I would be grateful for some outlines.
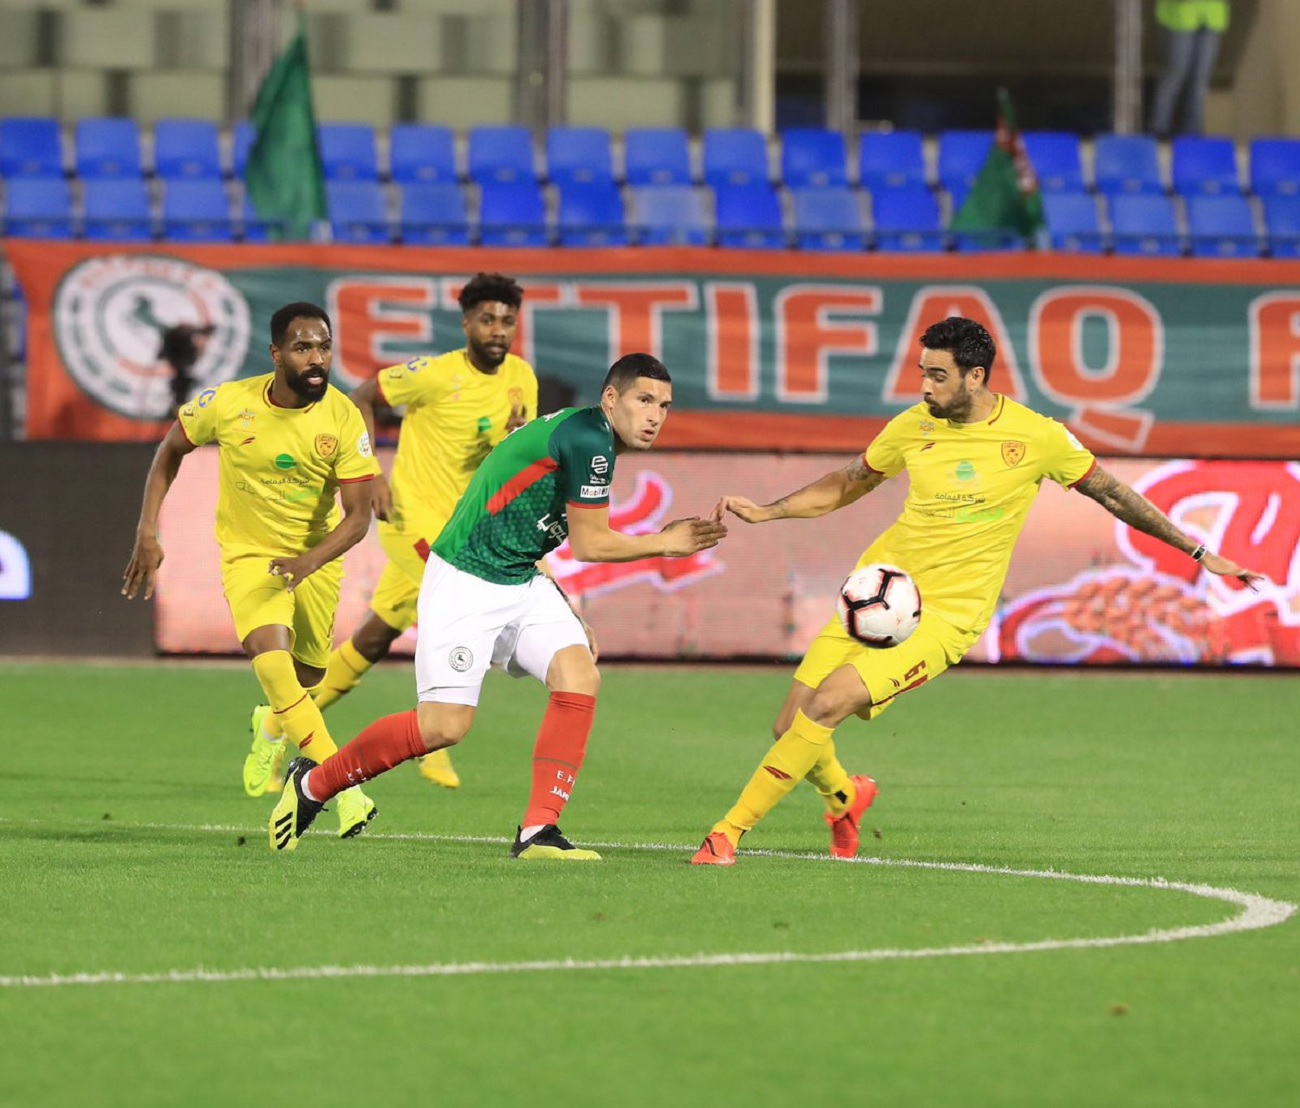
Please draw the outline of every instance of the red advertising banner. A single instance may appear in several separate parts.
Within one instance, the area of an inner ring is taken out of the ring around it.
[[[1137,488],[1190,533],[1270,579],[1257,594],[1203,572],[1190,559],[1124,527],[1088,498],[1046,483],[1015,553],[996,619],[969,658],[989,662],[1300,666],[1300,463],[1205,461],[1112,461],[1106,467]],[[723,545],[688,559],[593,565],[579,562],[563,546],[549,559],[556,576],[582,607],[607,657],[674,658],[798,657],[832,613],[837,589],[863,548],[898,515],[906,490],[905,478],[887,483],[851,508],[814,521],[784,521],[750,528],[736,521]],[[733,493],[768,502],[844,463],[842,456],[707,455],[658,451],[620,459],[611,507],[613,524],[628,534],[657,530],[670,519],[709,512],[720,494]],[[217,451],[205,447],[188,458],[163,510],[161,536],[167,555],[160,574],[156,629],[158,648],[165,652],[238,652],[221,591],[218,554],[212,532],[216,489]],[[384,560],[373,534],[346,556],[344,590],[336,626],[344,638],[361,623]],[[398,642],[398,651],[413,650],[414,631]]]

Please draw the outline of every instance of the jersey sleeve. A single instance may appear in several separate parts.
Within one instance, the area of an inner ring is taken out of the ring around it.
[[[1065,487],[1072,487],[1087,476],[1096,465],[1096,458],[1064,425],[1054,420],[1046,420],[1042,440],[1043,459],[1042,469],[1045,476]]]
[[[559,485],[568,504],[581,507],[599,507],[608,505],[614,464],[611,436],[576,418],[570,418],[556,431],[552,443],[559,466]]]
[[[186,437],[195,446],[203,445],[217,440],[220,428],[219,411],[221,407],[220,387],[204,389],[197,397],[183,405],[178,412],[177,418]]]
[[[383,401],[387,406],[394,407],[402,406],[413,407],[434,399],[437,393],[438,375],[433,368],[434,359],[427,357],[418,358],[380,370],[377,376],[377,385]]]
[[[520,386],[522,393],[523,404],[526,420],[536,419],[539,414],[538,408],[539,400],[539,386],[537,378],[532,366],[523,361],[521,374]]]
[[[870,443],[863,455],[864,461],[871,469],[888,477],[894,477],[904,469],[905,465],[900,417],[890,420],[886,426]]]
[[[359,411],[351,402],[345,400],[341,407],[343,414],[340,424],[340,434],[335,466],[335,477],[341,483],[370,479],[379,472],[378,467],[364,422]]]

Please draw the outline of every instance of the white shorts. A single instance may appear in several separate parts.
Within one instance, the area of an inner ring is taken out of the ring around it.
[[[553,655],[565,647],[588,644],[582,625],[552,581],[541,575],[522,585],[494,584],[462,571],[431,554],[427,561],[418,601],[418,627],[415,660],[418,701],[476,706],[484,677],[494,664],[516,678],[528,674],[544,683]]]

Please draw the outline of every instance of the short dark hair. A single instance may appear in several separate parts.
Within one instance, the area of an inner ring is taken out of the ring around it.
[[[978,366],[985,368],[985,384],[990,377],[996,355],[996,347],[987,329],[974,320],[954,316],[932,325],[921,335],[920,344],[925,348],[949,352],[964,377],[967,371]]]
[[[623,356],[611,366],[601,387],[601,392],[612,386],[620,395],[632,387],[637,379],[642,377],[671,383],[671,377],[667,369],[660,360],[647,353],[634,353]]]
[[[521,306],[524,293],[522,287],[513,279],[498,273],[480,272],[463,287],[458,297],[458,301],[462,311],[467,313],[482,303],[501,302],[517,310]]]
[[[284,344],[290,324],[297,318],[316,319],[323,321],[332,334],[332,323],[329,316],[323,308],[310,302],[295,302],[284,305],[271,316],[270,327],[272,345],[279,347]]]

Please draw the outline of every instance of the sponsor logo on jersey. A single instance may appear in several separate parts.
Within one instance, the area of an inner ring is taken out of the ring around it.
[[[582,485],[580,495],[584,498],[599,498],[608,497],[611,491],[609,485]]]
[[[215,328],[190,371],[195,386],[211,386],[235,377],[245,361],[250,339],[249,307],[244,297],[221,273],[179,260],[138,254],[101,256],[89,259],[72,269],[57,290],[50,314],[59,355],[71,378],[94,402],[125,418],[147,421],[166,419],[172,410],[172,368],[160,355],[163,334],[180,324]]]
[[[1001,449],[1002,458],[1008,467],[1015,467],[1023,460],[1026,450],[1026,444],[1019,442],[1002,442]]]
[[[595,474],[599,475],[607,473],[609,469],[609,462],[606,456],[598,455],[593,458],[591,464],[591,471]]]
[[[478,418],[477,425],[477,433],[484,434],[490,432],[492,425],[492,421],[490,417],[485,416]]]
[[[368,433],[363,432],[358,440],[357,449],[358,454],[362,457],[370,457],[372,454],[371,444]]]
[[[320,434],[315,437],[315,448],[317,455],[323,459],[329,459],[336,453],[338,446],[338,440],[337,436],[329,434]]]
[[[977,474],[974,465],[968,460],[963,460],[959,464],[954,472],[956,479],[963,482],[974,480]]]
[[[923,420],[919,423],[918,428],[921,434],[927,435],[935,429],[935,424],[928,420]]]
[[[274,460],[274,464],[276,468],[283,471],[287,471],[295,468],[297,463],[293,457],[287,454],[280,454]]]

